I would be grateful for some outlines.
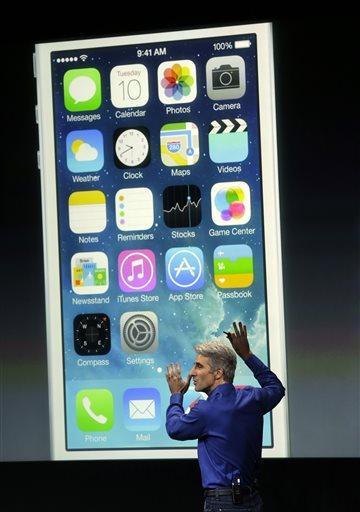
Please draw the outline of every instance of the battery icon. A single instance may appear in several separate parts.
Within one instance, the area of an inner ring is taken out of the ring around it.
[[[249,48],[251,44],[250,40],[238,40],[240,41],[235,41],[234,45],[235,47],[235,49],[248,48]]]

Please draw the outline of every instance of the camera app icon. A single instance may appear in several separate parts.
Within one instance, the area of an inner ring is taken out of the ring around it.
[[[209,59],[206,65],[207,93],[209,98],[214,100],[231,99],[241,98],[245,93],[246,89],[245,64],[244,59],[237,55],[218,57]]]

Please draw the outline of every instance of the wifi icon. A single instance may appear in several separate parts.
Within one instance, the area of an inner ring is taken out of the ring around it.
[[[81,54],[79,58],[84,62],[88,57],[87,55],[83,54],[82,56]]]

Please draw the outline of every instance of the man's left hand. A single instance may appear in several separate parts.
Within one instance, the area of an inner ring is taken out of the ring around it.
[[[181,369],[180,365],[176,363],[177,364],[171,364],[167,366],[167,372],[166,377],[169,387],[171,394],[178,393],[185,394],[189,388],[191,377],[191,375],[188,375],[186,380],[182,379],[181,374]]]

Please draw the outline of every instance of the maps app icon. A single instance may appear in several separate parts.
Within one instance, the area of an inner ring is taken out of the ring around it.
[[[191,122],[183,122],[181,123],[172,123],[163,125],[160,132],[161,154],[162,163],[167,166],[183,166],[196,164],[199,158],[199,133],[196,124]]]

